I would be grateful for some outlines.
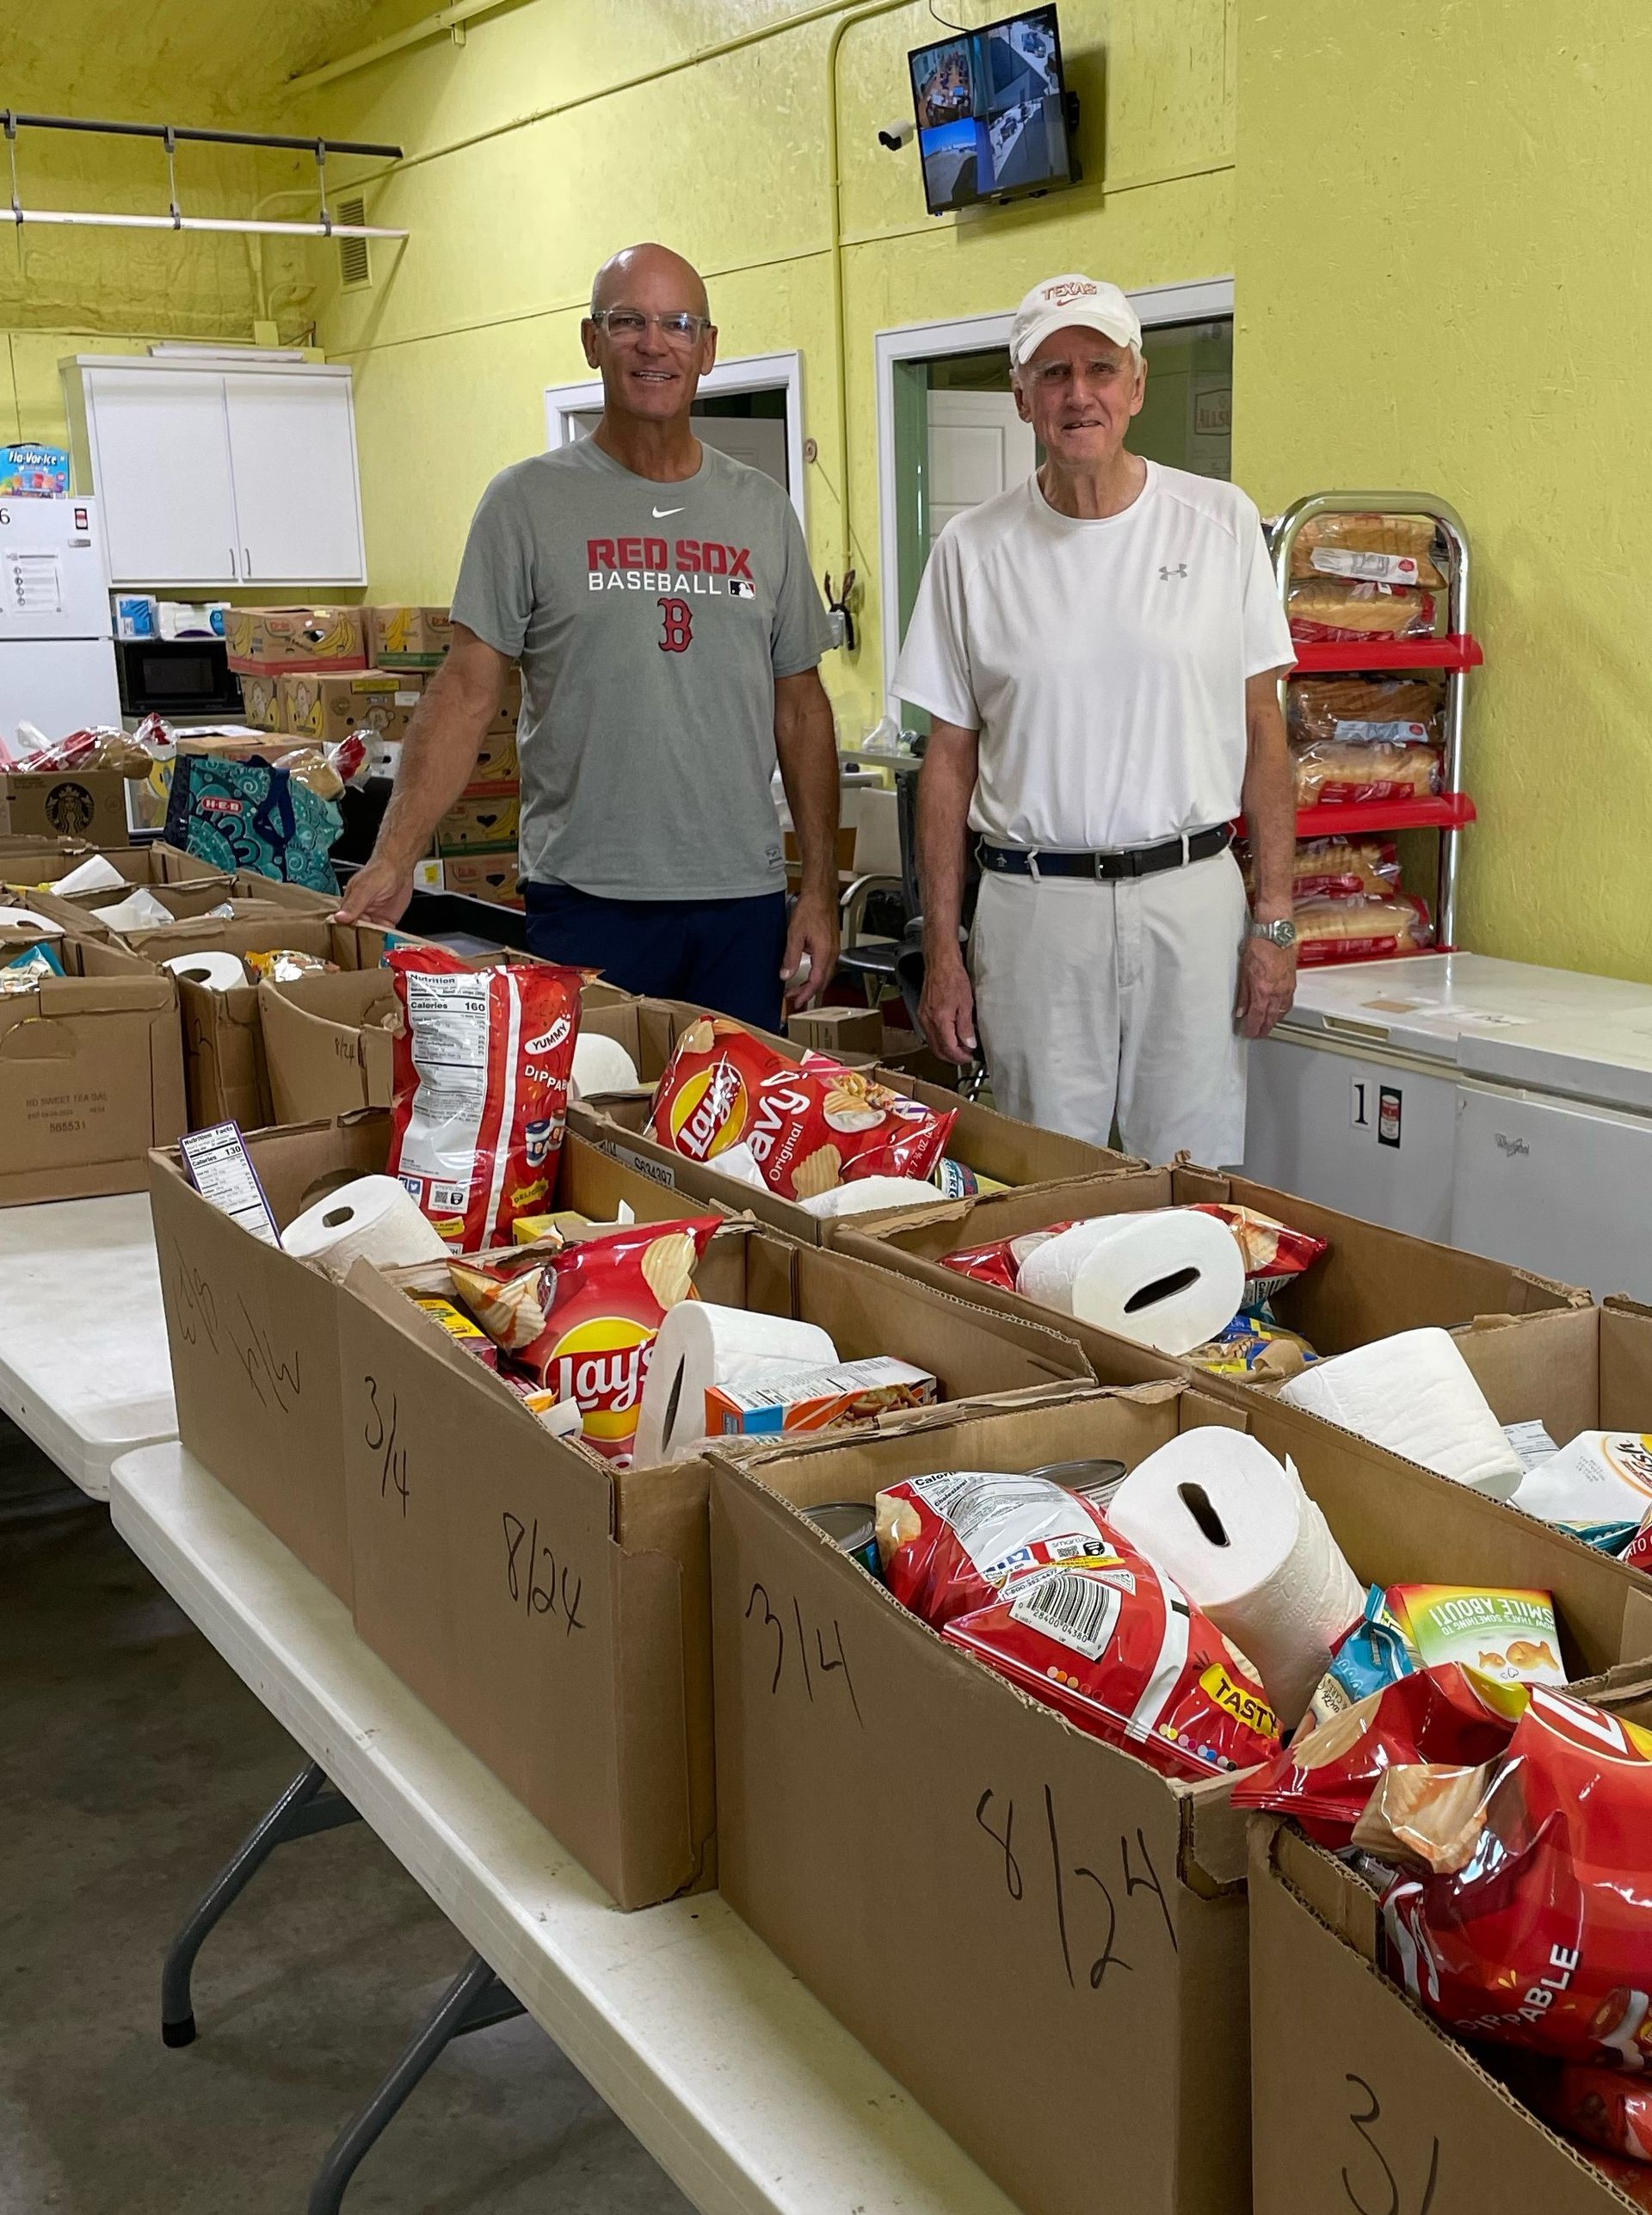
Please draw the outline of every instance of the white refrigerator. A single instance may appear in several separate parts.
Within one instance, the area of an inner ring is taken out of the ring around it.
[[[1652,1301],[1652,986],[1460,953],[1304,971],[1288,1022],[1250,1050],[1245,1171],[1261,1181],[1380,1223],[1607,1293],[1618,1291]]]
[[[28,722],[53,741],[90,725],[121,728],[121,712],[113,639],[110,593],[104,545],[95,499],[73,495],[64,498],[0,497],[0,737],[15,752],[18,723]]]

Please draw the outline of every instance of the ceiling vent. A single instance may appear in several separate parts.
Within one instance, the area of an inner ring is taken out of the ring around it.
[[[372,286],[369,239],[352,237],[337,239],[341,286],[346,290],[361,290]],[[361,196],[340,200],[334,208],[334,220],[338,223],[358,227],[366,222],[365,201]]]

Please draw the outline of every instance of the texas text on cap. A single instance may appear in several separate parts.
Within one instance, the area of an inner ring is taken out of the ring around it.
[[[1141,323],[1125,294],[1117,287],[1076,273],[1047,279],[1027,293],[1017,309],[1011,326],[1009,349],[1013,367],[1020,367],[1053,331],[1077,325],[1098,330],[1120,345],[1141,347]]]

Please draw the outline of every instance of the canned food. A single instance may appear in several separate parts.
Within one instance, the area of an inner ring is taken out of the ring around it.
[[[1097,1458],[1047,1465],[1029,1472],[1031,1476],[1054,1483],[1092,1502],[1104,1510],[1126,1475],[1125,1465],[1118,1459]]]
[[[875,1535],[875,1521],[872,1509],[862,1502],[848,1501],[823,1503],[805,1511],[807,1517],[825,1532],[839,1547],[873,1576],[882,1581],[882,1565]]]

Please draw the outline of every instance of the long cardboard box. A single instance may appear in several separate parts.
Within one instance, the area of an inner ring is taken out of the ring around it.
[[[1547,2215],[1604,2215],[1647,2203],[1628,2200],[1567,2142],[1519,2101],[1465,2046],[1436,2024],[1380,1971],[1377,1900],[1346,1866],[1287,1826],[1259,1817],[1252,1832],[1249,1891],[1254,2204],[1256,2210],[1346,2211],[1354,2215],[1505,2215],[1513,2208]],[[1652,1707],[1643,1703],[1632,1719],[1652,1721]]]
[[[831,1499],[867,1501],[900,1478],[951,1468],[1026,1472],[1050,1463],[1109,1455],[1131,1466],[1180,1432],[1213,1422],[1248,1428],[1276,1453],[1288,1450],[1358,1576],[1373,1582],[1439,1581],[1536,1586],[1553,1592],[1568,1670],[1587,1675],[1652,1649],[1652,1582],[1458,1487],[1256,1397],[1218,1398],[1187,1382],[1100,1391],[1011,1412],[942,1409],[893,1435],[713,1460],[712,1528],[720,1886],[741,1916],[1000,2183],[1026,2215],[1242,2215],[1249,2204],[1244,1829],[1224,1780],[1179,1783],[1076,1730],[934,1633],[804,1518],[802,1509]],[[1280,2190],[1259,2200],[1258,2210],[1332,2209],[1341,2203]],[[1303,2128],[1327,2127],[1325,2107],[1304,2103]],[[1076,2118],[1106,2116],[1103,2146]]]
[[[715,1881],[706,1460],[620,1470],[548,1435],[504,1389],[383,1277],[359,1265],[348,1280],[340,1317],[350,1548],[357,1632],[626,1908]],[[1069,1391],[1086,1367],[1069,1340],[1036,1328],[1014,1328],[861,1263],[781,1238],[749,1224],[732,1224],[712,1240],[694,1279],[704,1299],[811,1321],[828,1330],[845,1360],[887,1353],[933,1373],[946,1396]],[[564,1187],[576,1206],[599,1172],[649,1193],[668,1219],[682,1203],[572,1138],[564,1149]]]
[[[125,845],[130,835],[126,797],[128,780],[117,770],[60,772],[9,769],[0,772],[0,834],[49,841],[63,837],[91,841],[100,845]]]
[[[237,673],[309,669],[342,670],[365,669],[367,663],[365,613],[359,606],[330,605],[228,608],[225,614],[228,666]]]
[[[100,854],[127,885],[157,886],[213,881],[228,885],[229,876],[202,860],[163,842],[96,848],[77,840],[33,841],[0,841],[0,882],[18,888],[52,888],[85,861]],[[111,890],[97,895],[68,895],[81,904],[106,904],[122,896]]]
[[[1212,1201],[1244,1206],[1325,1238],[1330,1249],[1272,1303],[1279,1322],[1307,1338],[1321,1354],[1334,1354],[1423,1324],[1454,1328],[1484,1315],[1522,1318],[1588,1305],[1588,1293],[1509,1265],[1411,1237],[1235,1175],[1180,1164],[1110,1180],[1082,1192],[998,1194],[921,1213],[845,1224],[835,1243],[928,1282],[959,1288],[1002,1313],[1053,1319],[1080,1340],[1103,1375],[1113,1361],[1110,1335],[1012,1292],[991,1286],[944,1267],[943,1256],[1058,1223],[1112,1213]],[[1248,1379],[1231,1382],[1241,1391],[1256,1389]]]
[[[400,741],[422,697],[423,677],[416,671],[394,672],[370,668],[360,672],[289,671],[279,678],[279,727],[297,737],[307,737],[320,744],[332,744],[358,731],[372,731],[380,740]]]

